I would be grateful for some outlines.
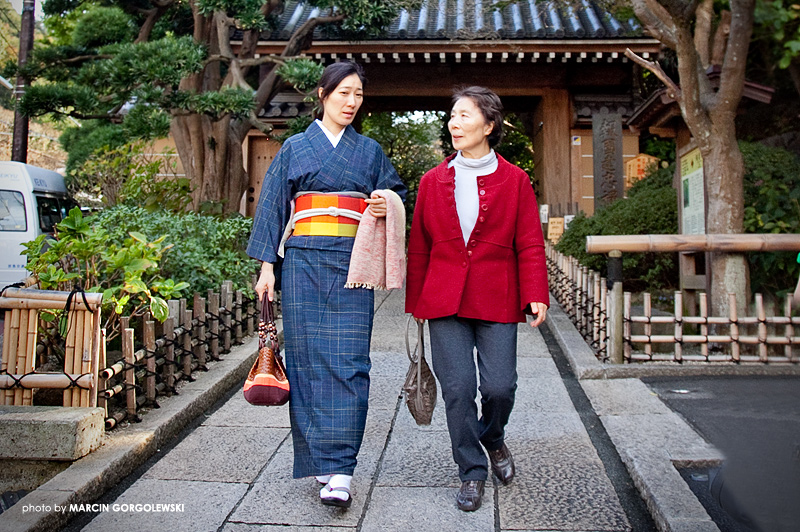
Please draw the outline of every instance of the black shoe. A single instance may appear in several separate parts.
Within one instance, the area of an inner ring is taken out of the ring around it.
[[[513,478],[515,474],[515,468],[512,456],[505,443],[497,450],[488,452],[491,464],[492,471],[504,485],[508,484]]]
[[[463,481],[457,497],[457,504],[459,509],[466,512],[474,511],[480,508],[484,491],[485,481]]]

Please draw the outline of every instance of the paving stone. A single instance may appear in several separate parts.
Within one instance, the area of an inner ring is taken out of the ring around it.
[[[529,440],[521,452],[518,446],[513,451],[518,475],[511,484],[498,488],[501,528],[518,530],[533,529],[617,531],[630,530],[624,511],[595,451],[585,434],[568,434],[561,437],[552,436],[539,439]]]
[[[667,414],[671,411],[652,390],[638,379],[614,379],[612,380],[586,380],[581,382],[581,386],[586,393],[598,415],[653,414]]]
[[[292,526],[288,531],[286,526],[280,525],[248,524],[242,523],[228,522],[222,530],[222,532],[267,532],[271,531],[282,532],[354,532],[358,529],[354,527],[320,527]]]
[[[551,413],[574,412],[575,409],[560,377],[519,378],[514,409],[512,415],[518,410],[523,410],[527,412],[546,412]]]
[[[274,475],[262,475],[231,516],[230,521],[244,523],[297,526],[356,527],[363,511],[371,481],[370,477],[355,475],[351,486],[354,502],[349,510],[325,506],[319,502],[319,491],[321,486],[314,478],[291,479],[291,469],[284,468]],[[289,453],[280,453],[285,456]]]
[[[551,358],[535,357],[518,357],[517,362],[517,372],[519,378],[561,378],[556,366]]]
[[[455,500],[458,488],[404,487],[376,487],[373,491],[369,507],[361,527],[362,532],[410,531],[465,532],[486,532],[494,529],[493,487],[487,484],[482,505],[476,512],[462,512],[457,508]]]
[[[372,351],[370,355],[372,366],[370,373],[370,378],[385,377],[400,379],[402,385],[410,363],[403,347],[403,351],[396,351],[391,352],[385,351]]]
[[[637,456],[648,456],[656,460],[667,458],[678,463],[693,462],[697,465],[712,465],[723,458],[720,452],[710,445],[676,414],[670,412],[666,414],[656,414],[613,416],[602,416],[601,420],[618,451],[622,453],[632,453]]]
[[[549,351],[543,337],[539,331],[531,327],[527,323],[518,325],[518,338],[517,351],[518,357],[537,357],[551,359]]]
[[[430,487],[459,487],[461,483],[458,477],[458,469],[452,458],[449,433],[440,431],[415,431],[394,431],[391,436],[377,481],[377,486]]]
[[[369,410],[391,410],[392,412],[396,409],[404,380],[400,377],[393,377],[371,376],[370,382],[369,405]],[[390,416],[392,414],[382,413],[383,417]]]
[[[155,530],[205,532],[216,532],[223,523],[226,517],[248,489],[248,484],[176,480],[161,480],[140,478],[112,503],[108,511],[102,512],[83,528],[83,532],[106,532],[110,531],[143,532],[151,532]],[[170,504],[183,505],[183,511],[148,512],[144,511],[114,511],[114,504],[121,505]]]
[[[289,431],[285,429],[242,427],[228,427],[200,426],[148,470],[143,477],[153,479],[177,479],[234,482],[249,482],[253,481],[283,440],[287,437]]]
[[[269,428],[290,428],[288,404],[280,406],[255,406],[248,403],[240,391],[232,396],[228,401],[203,422],[204,426],[250,427]]]

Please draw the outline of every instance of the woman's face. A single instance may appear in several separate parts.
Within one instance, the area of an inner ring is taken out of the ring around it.
[[[336,132],[340,131],[352,122],[363,101],[363,86],[358,74],[353,74],[343,79],[339,84],[322,102],[324,113],[322,121],[329,130]],[[320,87],[320,94],[322,90]]]
[[[477,158],[489,153],[488,135],[492,132],[493,124],[488,123],[480,110],[471,98],[464,97],[457,100],[451,111],[450,119],[448,123],[448,128],[451,134],[453,147],[457,150],[461,150],[463,155],[468,157],[473,156]]]

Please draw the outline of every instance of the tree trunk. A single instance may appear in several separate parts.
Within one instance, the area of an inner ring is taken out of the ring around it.
[[[707,204],[706,234],[734,234],[743,232],[744,200],[743,193],[744,163],[735,135],[734,116],[715,118],[711,133],[714,142],[708,142],[701,150],[705,175]],[[749,296],[749,278],[748,263],[744,254],[713,253],[711,261],[711,267],[707,270],[711,276],[711,310],[714,316],[728,316],[728,293],[736,293],[739,315],[743,315]]]
[[[242,145],[244,138],[240,132],[242,129],[238,121],[225,117],[214,122],[210,117],[193,114],[173,117],[171,131],[187,177],[190,181],[193,189],[193,207],[196,211],[204,202],[221,202],[225,213],[236,212],[239,208],[239,203],[248,186],[248,177],[244,169]]]

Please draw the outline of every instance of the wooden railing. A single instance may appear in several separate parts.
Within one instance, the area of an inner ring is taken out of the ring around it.
[[[621,281],[608,288],[608,281],[598,273],[580,265],[576,259],[560,254],[549,241],[546,248],[551,291],[600,360],[621,363],[658,361],[800,364],[800,317],[792,316],[791,296],[786,297],[779,310],[783,315],[769,316],[761,294],[754,295],[754,316],[738,316],[736,295],[728,294],[729,312],[724,316],[709,315],[706,293],[699,293],[699,315],[690,316],[684,315],[683,292],[675,292],[671,312],[655,312],[650,293],[642,294],[642,315],[633,315],[631,292],[623,292]],[[629,236],[587,237],[587,252],[608,252],[621,260],[621,251],[673,251],[676,245],[686,251],[714,250],[741,251],[734,235],[704,235],[695,236],[669,235],[633,235]],[[747,237],[745,246],[751,251],[800,249],[800,235],[738,235]]]
[[[174,394],[180,381],[192,381],[194,372],[207,370],[208,361],[221,360],[221,355],[255,331],[260,302],[232,289],[232,283],[225,281],[218,292],[209,291],[206,298],[196,293],[191,304],[184,299],[169,301],[169,317],[162,323],[155,322],[148,314],[137,320],[138,342],[130,318],[122,318],[121,353],[109,362],[104,332],[99,323],[99,294],[86,294],[90,308],[85,310],[82,295],[72,297],[72,306],[67,315],[68,331],[64,358],[65,366],[61,373],[40,373],[36,371],[36,327],[48,327],[26,308],[63,310],[67,292],[7,289],[4,297],[0,297],[0,308],[6,308],[4,328],[3,363],[0,373],[0,389],[6,404],[30,405],[34,388],[64,389],[64,406],[100,406],[106,409],[106,428],[111,429],[124,420],[138,421],[141,408],[158,407],[157,398]],[[29,332],[24,346],[19,340],[20,318],[15,316],[15,307],[24,307],[27,312],[25,330]],[[98,318],[93,321],[82,321],[84,311]],[[79,340],[88,338],[100,338],[95,344]],[[45,296],[50,299],[42,307]]]

